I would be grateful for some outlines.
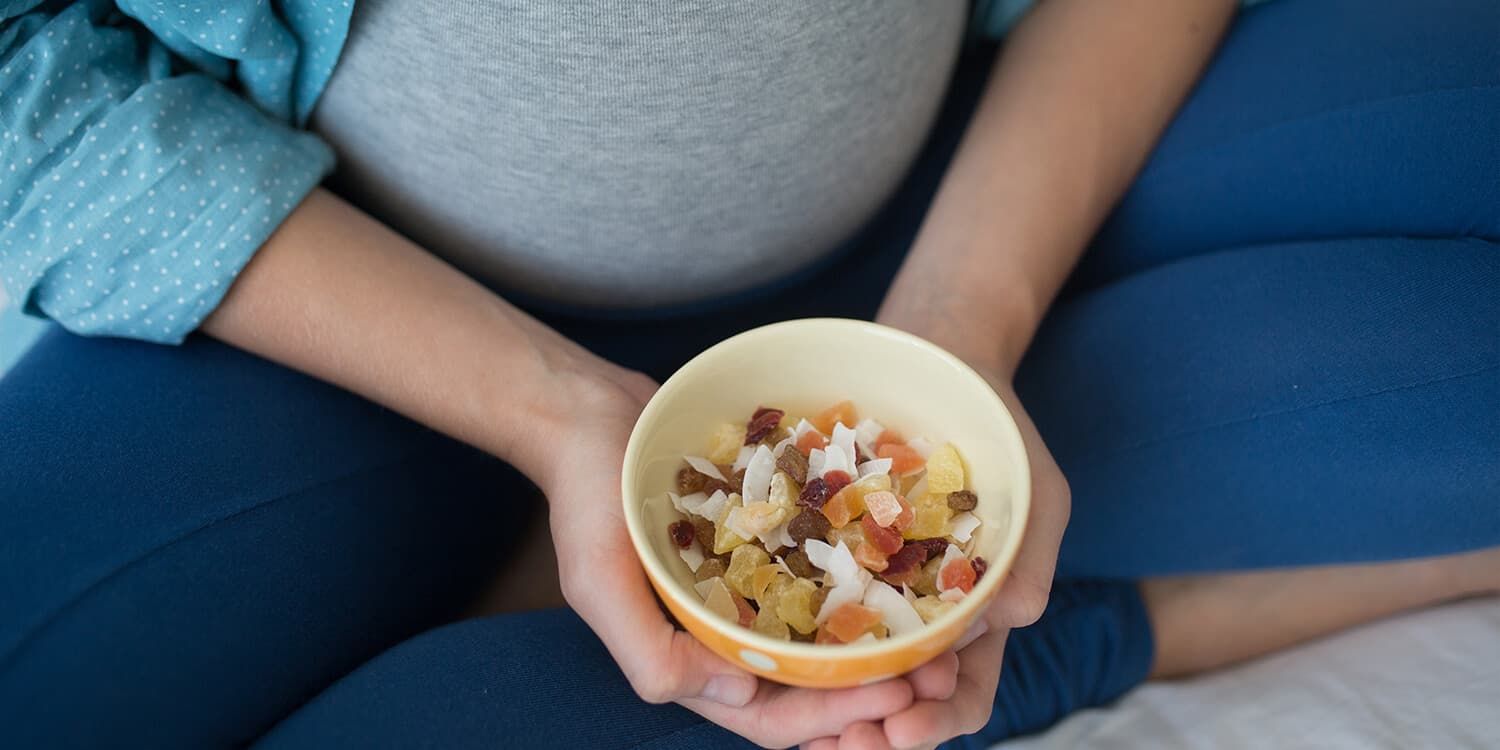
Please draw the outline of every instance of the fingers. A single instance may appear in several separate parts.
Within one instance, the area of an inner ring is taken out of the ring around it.
[[[837,745],[838,750],[893,750],[879,724],[867,721],[850,725],[839,738]]]
[[[959,658],[955,652],[949,651],[942,654],[906,675],[906,680],[912,685],[914,696],[917,700],[946,700],[951,697],[956,687],[958,676]]]
[[[1070,515],[1071,497],[1067,483],[1032,422],[1021,408],[1012,409],[1031,460],[1032,499],[1026,531],[1017,557],[988,615],[994,625],[1009,628],[1025,627],[1040,618],[1045,609],[1056,565],[1059,547]]]
[[[708,719],[761,745],[782,747],[819,738],[837,737],[849,726],[862,721],[874,721],[903,710],[913,704],[912,687],[903,679],[893,679],[866,686],[836,690],[823,690],[765,685],[752,703],[742,708],[733,708],[699,699],[679,701],[685,706]]]
[[[993,707],[993,701],[998,680],[1006,633],[999,631],[985,634],[959,653],[960,666],[958,686],[952,697],[946,701],[920,700],[906,710],[888,717],[882,724],[889,744],[896,748],[920,747],[945,741],[953,737],[977,731],[987,723]]]
[[[758,680],[712,653],[689,634],[675,629],[661,612],[641,570],[637,565],[599,564],[588,565],[587,579],[580,584],[578,571],[568,571],[563,574],[564,593],[570,604],[599,636],[639,696],[650,703],[662,703],[687,698],[701,698],[731,706],[742,706],[750,702],[758,689]],[[579,586],[587,587],[586,593],[579,594]]]

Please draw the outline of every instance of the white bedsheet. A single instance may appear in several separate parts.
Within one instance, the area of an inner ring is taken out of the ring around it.
[[[1227,750],[1310,748],[1329,750],[1377,748],[1500,748],[1500,597],[1463,602],[1382,621],[1229,670],[1180,683],[1150,684],[1131,693],[1111,707],[1079,713],[1045,733],[996,746],[1011,750],[1063,748],[1159,749],[1180,748]]]

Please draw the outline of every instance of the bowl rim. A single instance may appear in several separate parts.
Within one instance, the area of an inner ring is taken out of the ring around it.
[[[664,381],[637,418],[626,447],[621,478],[622,505],[633,549],[660,596],[671,596],[679,604],[694,612],[703,623],[725,638],[773,654],[815,659],[858,659],[903,652],[921,643],[945,622],[956,618],[967,622],[980,613],[1009,574],[1023,542],[1030,515],[1031,489],[1029,458],[1014,416],[987,380],[961,359],[928,340],[898,329],[859,319],[823,317],[785,320],[753,328],[720,341],[695,356]],[[639,455],[644,446],[643,426],[655,421],[671,395],[726,350],[759,338],[783,335],[787,330],[812,326],[842,329],[844,334],[875,335],[900,340],[936,357],[979,386],[987,405],[1003,417],[996,428],[1022,459],[1020,470],[1012,486],[1016,491],[1012,503],[1016,503],[1001,560],[991,561],[987,576],[950,612],[922,629],[870,643],[846,644],[837,647],[776,639],[721,619],[700,601],[677,591],[674,577],[646,540],[641,510],[648,496],[631,499]]]

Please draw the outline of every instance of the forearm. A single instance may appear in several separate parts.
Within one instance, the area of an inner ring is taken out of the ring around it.
[[[914,245],[882,308],[881,321],[919,332],[975,363],[1012,373],[1041,319],[1094,232],[1130,182],[1211,55],[1235,8],[1230,0],[1044,0],[1009,36],[979,107]]]
[[[345,388],[512,462],[535,480],[542,482],[544,439],[611,366],[522,313],[480,285],[331,194],[319,189],[310,195],[252,259],[202,330],[224,341]]]

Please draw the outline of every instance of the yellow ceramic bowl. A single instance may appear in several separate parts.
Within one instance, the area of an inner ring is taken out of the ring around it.
[[[1017,552],[1026,523],[1030,496],[1030,476],[1019,431],[1004,404],[981,377],[951,354],[917,337],[872,323],[838,319],[804,319],[772,324],[735,336],[701,353],[667,380],[645,408],[632,433],[625,456],[622,485],[625,515],[634,546],[657,593],[686,629],[722,657],[764,677],[787,684],[827,688],[853,686],[905,673],[949,648],[994,597]],[[844,399],[852,399],[862,416],[870,416],[907,435],[954,443],[964,460],[969,484],[980,499],[976,549],[991,565],[972,593],[944,618],[919,631],[866,644],[832,646],[783,641],[767,637],[711,614],[692,588],[694,577],[668,538],[667,525],[680,518],[666,495],[685,454],[702,455],[710,432],[721,422],[744,420],[759,405],[771,405],[795,414],[811,414]]]

